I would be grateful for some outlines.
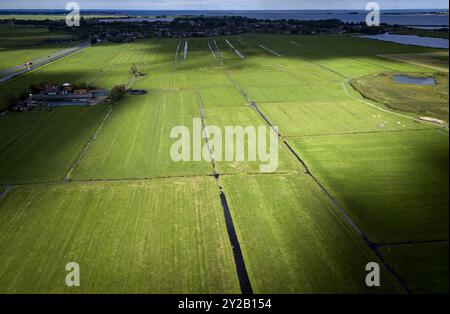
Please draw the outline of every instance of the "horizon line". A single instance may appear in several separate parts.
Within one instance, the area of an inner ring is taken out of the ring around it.
[[[121,11],[367,11],[359,8],[351,9],[128,9],[106,8],[85,8],[80,11],[93,10],[98,10]],[[380,11],[393,10],[391,11],[412,10],[416,10],[420,11],[429,10],[449,10],[449,8],[385,8]],[[32,10],[51,11],[49,10],[66,11],[64,8],[48,8],[44,9],[34,8],[27,9],[21,8],[0,8],[0,11],[4,10],[9,11],[18,10],[16,11]]]

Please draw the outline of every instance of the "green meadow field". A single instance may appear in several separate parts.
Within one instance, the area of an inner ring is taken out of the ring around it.
[[[364,97],[381,103],[394,110],[398,110],[415,113],[420,113],[425,116],[439,118],[437,119],[448,120],[449,112],[448,100],[449,96],[448,74],[441,73],[434,75],[427,75],[410,73],[412,77],[433,78],[437,84],[431,88],[428,86],[420,86],[412,87],[408,84],[395,83],[391,83],[395,76],[391,73],[382,73],[380,74],[364,76],[352,81],[352,86],[360,92]]]
[[[0,292],[5,293],[239,293],[239,287],[220,206],[216,198],[217,189],[212,178],[192,178],[194,179],[158,180],[150,182],[105,183],[29,186],[15,189],[2,204],[1,217],[1,228],[3,232],[0,242],[2,253],[1,283]],[[78,262],[83,270],[83,285],[75,289],[68,288],[65,284],[65,265],[67,260]],[[20,228],[15,227],[11,222],[20,220]]]
[[[53,44],[46,41],[50,40],[72,39],[71,35],[63,33],[52,33],[46,28],[15,27],[7,25],[0,25],[0,73],[8,69],[39,58],[45,57],[60,50],[68,48],[75,45],[77,43]]]
[[[380,55],[448,54],[448,51],[401,45],[344,36],[283,36],[251,34],[238,36],[192,39],[152,39],[123,44],[99,44],[30,72],[0,85],[0,108],[4,108],[7,94],[21,94],[29,85],[44,82],[93,84],[101,88],[111,88],[119,84],[148,91],[147,95],[129,96],[114,105],[57,108],[46,112],[10,113],[0,118],[0,293],[238,293],[242,292],[220,196],[221,188],[226,197],[253,293],[448,293],[448,175],[448,125],[439,126],[416,121],[423,113],[364,98],[350,83],[354,79],[382,73],[410,73],[442,76],[443,84],[448,84],[448,75],[426,65],[389,59]],[[267,126],[263,116],[279,129],[279,166],[275,173],[260,172],[261,162],[216,161],[215,169],[210,161],[175,162],[170,158],[172,128],[181,125],[192,129],[193,119],[201,119],[209,126]],[[381,287],[369,287],[365,285],[366,264],[377,261],[381,267]],[[81,287],[70,288],[65,285],[66,265],[70,262],[80,263]],[[129,71],[134,64],[145,76],[135,80]],[[430,97],[431,87],[417,90],[418,97]],[[243,58],[230,48],[226,40],[233,44]],[[187,54],[182,53],[185,40],[188,44]]]

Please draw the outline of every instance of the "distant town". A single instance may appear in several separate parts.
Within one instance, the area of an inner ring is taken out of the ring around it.
[[[1,20],[2,24],[13,24],[18,26],[37,27],[48,27],[51,32],[69,32],[83,40],[89,40],[93,43],[102,42],[131,42],[138,39],[151,38],[171,38],[204,37],[250,33],[290,34],[311,35],[359,33],[364,34],[378,34],[393,31],[407,30],[405,26],[383,24],[378,27],[369,27],[364,23],[345,23],[336,19],[313,21],[303,21],[291,19],[275,20],[269,20],[253,19],[239,16],[209,17],[202,16],[196,17],[187,17],[169,18],[165,16],[150,18],[82,18],[80,27],[67,27],[64,20],[29,20],[17,19]]]

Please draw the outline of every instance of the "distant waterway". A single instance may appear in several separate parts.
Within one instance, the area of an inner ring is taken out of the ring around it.
[[[365,38],[382,41],[390,42],[407,45],[421,46],[424,47],[436,48],[449,49],[449,40],[441,38],[424,37],[413,35],[396,35],[387,33],[385,34],[373,35],[357,36],[360,38]]]
[[[112,18],[110,19],[104,19],[100,20],[100,22],[105,23],[122,22],[133,23],[152,22],[170,22],[174,20],[174,18]]]
[[[436,85],[436,82],[434,78],[420,78],[403,75],[395,75],[394,78],[395,81],[400,83],[403,84],[410,84],[424,86],[432,86]]]
[[[366,18],[368,12],[363,10],[227,10],[125,10],[86,10],[80,12],[83,14],[98,14],[128,16],[142,21],[142,18],[153,17],[157,17],[157,20],[151,19],[148,21],[161,21],[167,18],[171,18],[183,16],[240,16],[248,18],[276,20],[284,19],[307,20],[314,20],[337,19],[344,22],[355,23],[365,22]],[[407,26],[430,27],[449,27],[449,19],[448,10],[437,9],[427,10],[415,10],[381,10],[381,22],[392,25],[396,24]],[[0,10],[0,14],[9,14],[13,13],[20,14],[65,14],[65,10]]]

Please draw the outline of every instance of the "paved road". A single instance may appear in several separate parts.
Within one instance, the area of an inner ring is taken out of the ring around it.
[[[24,73],[28,72],[47,64],[75,53],[91,46],[90,43],[83,43],[81,45],[67,49],[62,50],[54,53],[46,57],[43,57],[32,61],[33,65],[29,67],[25,66],[24,64],[16,66],[5,71],[0,72],[0,83],[2,83]]]

